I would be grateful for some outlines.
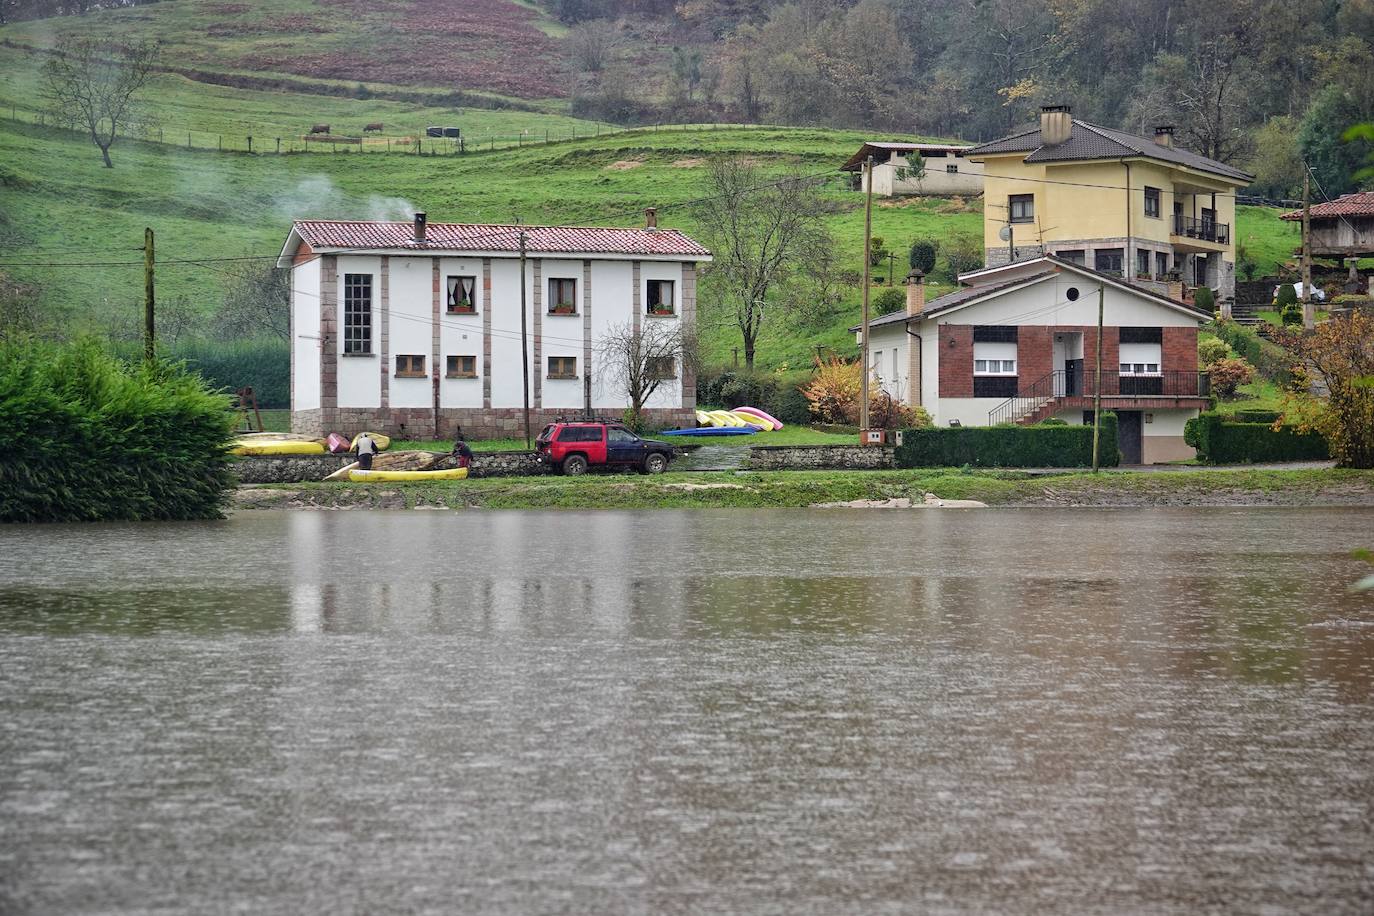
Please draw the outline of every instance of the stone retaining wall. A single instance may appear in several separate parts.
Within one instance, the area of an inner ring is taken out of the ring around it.
[[[235,459],[232,468],[241,484],[292,483],[318,481],[356,459],[351,455],[326,454],[298,456],[242,456]],[[531,452],[507,452],[477,453],[470,476],[474,478],[505,476],[532,476],[546,472],[535,462]],[[440,467],[450,466],[446,463]]]
[[[779,446],[751,446],[748,468],[752,470],[768,471],[777,470],[873,470],[890,469],[894,467],[894,449],[889,447],[854,445]]]

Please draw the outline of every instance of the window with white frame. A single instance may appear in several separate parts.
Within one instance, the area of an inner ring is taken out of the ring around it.
[[[1160,373],[1162,362],[1162,345],[1158,343],[1120,343],[1119,348],[1119,370],[1122,375],[1154,375]]]
[[[1004,342],[974,342],[974,375],[1013,376],[1017,374],[1017,344]]]

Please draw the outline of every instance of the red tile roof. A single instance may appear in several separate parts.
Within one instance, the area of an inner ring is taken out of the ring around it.
[[[526,232],[527,251],[533,253],[608,254],[695,258],[709,258],[709,250],[675,229],[592,227],[553,227],[439,223],[428,223],[425,243],[413,241],[413,222],[298,220],[293,225],[300,237],[314,249],[396,249],[414,251],[472,251],[519,252],[519,232]]]
[[[1310,216],[1314,218],[1348,216],[1374,216],[1374,190],[1343,195],[1335,200],[1315,205],[1310,208]],[[1302,214],[1301,209],[1282,214],[1281,218],[1285,220],[1301,220]]]

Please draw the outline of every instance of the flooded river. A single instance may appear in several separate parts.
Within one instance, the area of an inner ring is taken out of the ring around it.
[[[241,513],[225,523],[0,527],[0,913],[727,913],[790,914],[1371,913],[1374,905],[1374,599],[1346,590],[1363,572],[1348,550],[1374,544],[1374,510],[1136,510]]]

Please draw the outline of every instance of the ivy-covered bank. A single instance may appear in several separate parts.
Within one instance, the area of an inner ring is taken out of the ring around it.
[[[505,478],[396,485],[312,483],[239,488],[234,504],[241,509],[460,508],[504,509],[795,508],[856,501],[910,500],[913,505],[924,504],[926,493],[947,500],[976,500],[994,506],[1374,506],[1374,471],[1317,470],[1222,470],[1040,474],[1012,471],[943,470],[774,472],[754,473],[676,474],[648,477],[620,474],[580,477]]]

